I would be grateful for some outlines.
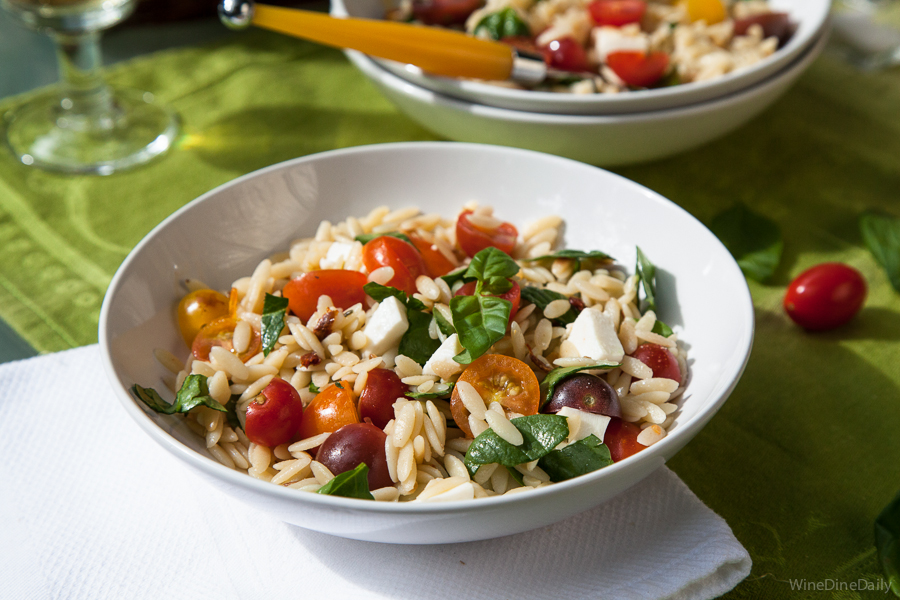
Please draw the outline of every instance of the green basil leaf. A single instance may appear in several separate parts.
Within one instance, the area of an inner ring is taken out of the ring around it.
[[[215,410],[228,413],[227,409],[210,396],[207,384],[207,377],[199,374],[192,374],[186,378],[176,396],[175,402],[171,405],[164,401],[153,388],[144,388],[136,384],[132,386],[131,391],[136,397],[150,408],[156,412],[170,415],[176,413],[186,413],[197,406],[204,405]]]
[[[360,463],[356,468],[337,475],[327,483],[316,491],[320,494],[338,496],[370,500],[374,500],[374,497],[369,490],[367,476],[369,469],[365,463]]]
[[[400,232],[390,232],[388,233],[381,233],[377,234],[373,233],[356,236],[355,240],[365,245],[368,242],[383,236],[395,237],[408,243],[412,244],[411,239],[406,235]]]
[[[285,325],[284,320],[290,301],[286,298],[276,296],[266,293],[264,301],[262,317],[261,318],[262,328],[261,337],[264,356],[269,354],[280,336]]]
[[[464,267],[459,269],[441,277],[448,285],[448,286],[452,288],[454,284],[460,281],[466,281],[472,279],[467,277],[468,267]]]
[[[427,307],[418,299],[409,297],[406,293],[397,288],[386,286],[374,282],[370,282],[364,285],[364,292],[378,302],[380,302],[389,297],[396,297],[409,310],[417,310],[422,311]]]
[[[479,21],[474,31],[474,35],[478,35],[480,31],[485,30],[492,40],[499,40],[506,37],[517,36],[531,37],[531,32],[528,26],[513,8],[508,7],[504,9],[486,16]]]
[[[530,286],[523,286],[521,289],[521,295],[522,299],[536,305],[537,309],[542,312],[550,302],[561,299],[568,300],[568,297],[552,290],[539,288]],[[571,305],[569,310],[561,316],[550,320],[556,325],[564,326],[575,321],[579,312]]]
[[[584,251],[572,249],[564,249],[550,254],[544,255],[534,258],[526,259],[529,261],[537,261],[547,259],[572,259],[576,261],[575,271],[580,270],[581,261],[589,259],[594,260],[604,260],[613,258],[601,251],[596,250],[592,251]]]
[[[864,242],[875,259],[885,271],[892,286],[895,290],[900,291],[900,219],[886,213],[871,211],[866,211],[859,216],[859,226]]]
[[[244,424],[238,416],[237,413],[237,406],[240,396],[239,394],[233,394],[228,402],[225,406],[227,410],[226,415],[226,424],[234,429],[239,428],[243,430],[245,429]]]
[[[453,324],[459,335],[459,341],[465,350],[453,358],[459,364],[469,364],[489,350],[491,346],[500,340],[505,334],[512,306],[510,301],[492,296],[474,295],[476,296],[457,296],[451,299],[450,307],[453,315]]]
[[[547,374],[540,384],[540,388],[542,393],[541,408],[548,403],[552,397],[556,386],[565,379],[578,372],[586,370],[599,369],[609,369],[621,366],[621,363],[598,363],[594,365],[557,368]]]
[[[649,310],[656,310],[656,283],[655,281],[656,269],[654,264],[650,262],[639,247],[637,247],[636,273],[640,279],[640,284],[644,291],[645,297]]]
[[[445,336],[449,336],[456,332],[456,330],[452,323],[446,319],[444,315],[438,310],[434,310],[433,314],[436,321],[439,329]]]
[[[523,445],[514,446],[496,434],[492,429],[488,429],[474,439],[465,455],[464,462],[470,473],[474,474],[481,465],[495,463],[510,467],[542,458],[568,436],[567,418],[556,415],[539,414],[515,418],[510,421],[523,435]]]
[[[890,588],[896,596],[900,596],[900,493],[881,511],[874,524],[875,540],[879,561]]]
[[[745,205],[738,203],[714,217],[710,223],[710,229],[723,243],[735,259],[747,278],[763,283],[772,276],[780,261],[783,248],[783,240],[780,228],[774,221],[751,211]]]
[[[504,467],[512,478],[520,485],[524,485],[524,478],[522,473],[521,473],[513,467],[506,466]]]
[[[400,341],[398,352],[410,358],[423,366],[441,345],[440,340],[431,338],[430,333],[430,324],[433,316],[420,310],[407,309],[408,329],[403,335]]]
[[[447,382],[448,388],[445,392],[410,392],[405,395],[410,398],[423,400],[426,399],[441,399],[450,397],[456,382]]]
[[[308,388],[311,393],[318,394],[321,390],[311,381],[308,387]]]
[[[550,477],[551,481],[556,482],[567,480],[602,468],[613,464],[608,447],[601,442],[594,434],[568,445],[560,450],[553,450],[539,460],[538,464]]]
[[[652,333],[655,333],[664,337],[670,337],[674,332],[668,325],[662,321],[657,319],[653,326],[651,330]]]
[[[466,271],[466,278],[473,278],[484,282],[505,281],[514,276],[521,270],[520,266],[506,253],[494,247],[488,247],[478,252],[472,259]],[[501,293],[511,288],[511,282],[507,287],[497,292],[493,291],[489,293]]]

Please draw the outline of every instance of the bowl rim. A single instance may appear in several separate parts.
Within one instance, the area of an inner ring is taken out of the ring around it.
[[[363,512],[395,514],[453,514],[464,512],[492,510],[501,505],[516,505],[532,498],[565,494],[569,489],[611,476],[640,463],[665,462],[664,451],[668,446],[677,445],[683,436],[690,440],[714,415],[724,403],[737,384],[747,364],[753,344],[755,321],[752,299],[745,279],[733,257],[726,266],[743,284],[735,303],[744,315],[739,339],[745,342],[741,358],[727,374],[729,385],[715,398],[709,398],[693,417],[665,438],[637,454],[597,471],[522,494],[504,495],[481,499],[426,503],[369,502],[357,499],[308,493],[304,494],[251,477],[223,465],[211,457],[196,452],[160,428],[150,416],[149,412],[128,391],[128,386],[118,375],[112,355],[108,323],[115,296],[137,258],[163,230],[193,208],[226,190],[267,174],[306,163],[335,157],[399,152],[478,152],[537,157],[571,167],[599,171],[627,186],[637,189],[653,203],[668,206],[709,233],[713,242],[730,258],[728,251],[706,226],[683,208],[654,191],[615,173],[577,161],[539,152],[509,147],[457,142],[399,142],[359,146],[317,153],[280,162],[246,174],[220,185],[189,202],[159,223],[135,246],[118,268],[108,288],[102,304],[98,332],[103,366],[116,397],[133,420],[155,441],[172,454],[200,472],[240,488],[248,488],[254,492],[288,501]]]
[[[633,90],[623,94],[571,94],[506,88],[481,82],[429,74],[414,66],[398,62],[374,59],[380,66],[394,75],[420,87],[458,99],[472,102],[473,96],[490,101],[485,105],[515,110],[497,103],[527,103],[539,106],[543,103],[569,105],[574,112],[594,107],[597,115],[614,108],[618,112],[609,114],[630,114],[618,108],[633,104],[648,104],[657,101],[665,104],[656,108],[639,108],[635,113],[688,105],[697,102],[683,96],[702,95],[701,102],[728,95],[765,80],[792,62],[809,48],[828,25],[830,17],[830,0],[812,0],[811,5],[814,18],[806,21],[811,27],[800,27],[785,46],[776,50],[773,54],[754,64],[706,81],[694,82],[658,89]],[[339,17],[351,17],[343,0],[331,0],[330,14]],[[759,77],[759,72],[772,67],[773,63],[782,63],[767,75]],[[725,88],[730,91],[715,93],[718,88]],[[738,84],[743,79],[751,80],[746,84]]]
[[[415,84],[396,75],[369,56],[355,50],[343,50],[349,60],[367,76],[375,78],[403,95],[428,104],[437,104],[449,109],[488,118],[511,122],[535,123],[549,125],[605,125],[644,124],[700,114],[713,110],[719,110],[744,101],[749,97],[764,94],[787,78],[800,76],[819,55],[826,45],[830,35],[830,17],[825,29],[812,45],[782,69],[759,82],[726,95],[695,103],[656,110],[633,113],[599,115],[559,114],[525,111],[482,104],[450,96]]]

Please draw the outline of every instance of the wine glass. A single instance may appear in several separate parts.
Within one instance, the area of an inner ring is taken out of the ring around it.
[[[155,103],[152,93],[133,90],[112,90],[100,77],[101,57],[99,44],[100,32],[131,15],[138,0],[0,0],[0,5],[26,26],[49,35],[56,43],[60,77],[59,90],[36,97],[5,115],[6,142],[22,163],[56,171],[105,175],[144,163],[167,151],[178,134],[178,119],[170,109]]]

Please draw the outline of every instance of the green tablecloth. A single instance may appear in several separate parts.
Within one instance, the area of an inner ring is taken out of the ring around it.
[[[738,199],[777,220],[785,232],[785,257],[771,285],[751,284],[757,319],[756,344],[745,375],[723,410],[670,464],[703,501],[726,519],[754,559],[753,574],[728,597],[867,597],[851,591],[802,593],[792,590],[790,579],[846,588],[862,579],[876,586],[881,577],[872,542],[872,521],[900,486],[900,392],[900,299],[862,246],[854,220],[861,209],[878,207],[900,213],[900,72],[864,76],[825,56],[771,109],[735,133],[704,148],[663,162],[618,169],[620,173],[662,193],[705,221]],[[368,143],[435,138],[392,108],[338,52],[256,31],[214,47],[168,51],[119,66],[110,73],[114,83],[149,89],[182,113],[186,133],[172,153],[149,167],[105,178],[57,176],[26,168],[0,155],[0,316],[40,351],[52,351],[95,342],[100,303],[111,276],[130,248],[151,228],[178,207],[215,186],[254,169],[303,154]],[[813,335],[798,330],[779,307],[788,280],[806,267],[827,260],[844,260],[861,270],[871,284],[867,306],[854,322],[835,332]],[[9,99],[0,108],[7,108],[21,99]]]

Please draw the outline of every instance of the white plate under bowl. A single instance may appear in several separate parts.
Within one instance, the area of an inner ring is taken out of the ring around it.
[[[822,51],[827,40],[827,30],[809,49],[784,69],[762,82],[725,97],[684,107],[626,115],[591,116],[583,115],[554,115],[497,108],[455,99],[415,85],[389,72],[367,56],[355,51],[346,51],[347,56],[384,94],[412,119],[438,135],[456,141],[499,144],[551,153],[596,165],[610,166],[644,162],[669,156],[694,148],[727,134],[760,113],[781,96]]]
[[[798,26],[789,42],[769,57],[751,66],[709,81],[697,82],[659,89],[633,91],[620,94],[593,94],[585,95],[510,89],[475,81],[429,75],[414,66],[383,60],[377,61],[393,74],[426,89],[470,102],[515,110],[556,114],[587,115],[606,115],[643,112],[685,106],[723,96],[741,90],[761,81],[783,69],[810,47],[825,29],[830,7],[830,0],[770,0],[770,5],[776,10],[789,13]],[[331,13],[336,16],[348,16],[377,19],[384,19],[385,0],[332,0]]]
[[[743,275],[726,249],[701,223],[669,200],[620,176],[576,162],[544,154],[495,146],[435,142],[391,144],[344,149],[295,159],[243,176],[196,199],[152,230],[125,259],[110,285],[102,308],[99,335],[104,364],[116,396],[139,428],[194,471],[197,476],[252,507],[302,527],[344,537],[389,543],[447,543],[499,537],[547,525],[598,505],[643,479],[681,449],[721,407],[740,377],[751,349],[754,323],[753,307]],[[499,215],[521,226],[543,215],[558,214],[566,219],[565,242],[571,248],[604,249],[625,265],[634,265],[636,244],[658,265],[659,313],[689,347],[690,380],[678,417],[666,438],[634,456],[585,476],[522,494],[448,503],[382,503],[301,492],[261,481],[221,465],[208,454],[202,441],[177,418],[152,413],[127,392],[134,383],[159,389],[166,371],[153,359],[153,348],[164,348],[186,359],[187,354],[172,313],[183,291],[178,281],[191,276],[226,290],[236,278],[249,274],[262,258],[286,249],[291,239],[314,235],[320,220],[341,221],[350,215],[365,216],[374,206],[415,206],[453,218],[463,202],[471,200],[493,205]]]

